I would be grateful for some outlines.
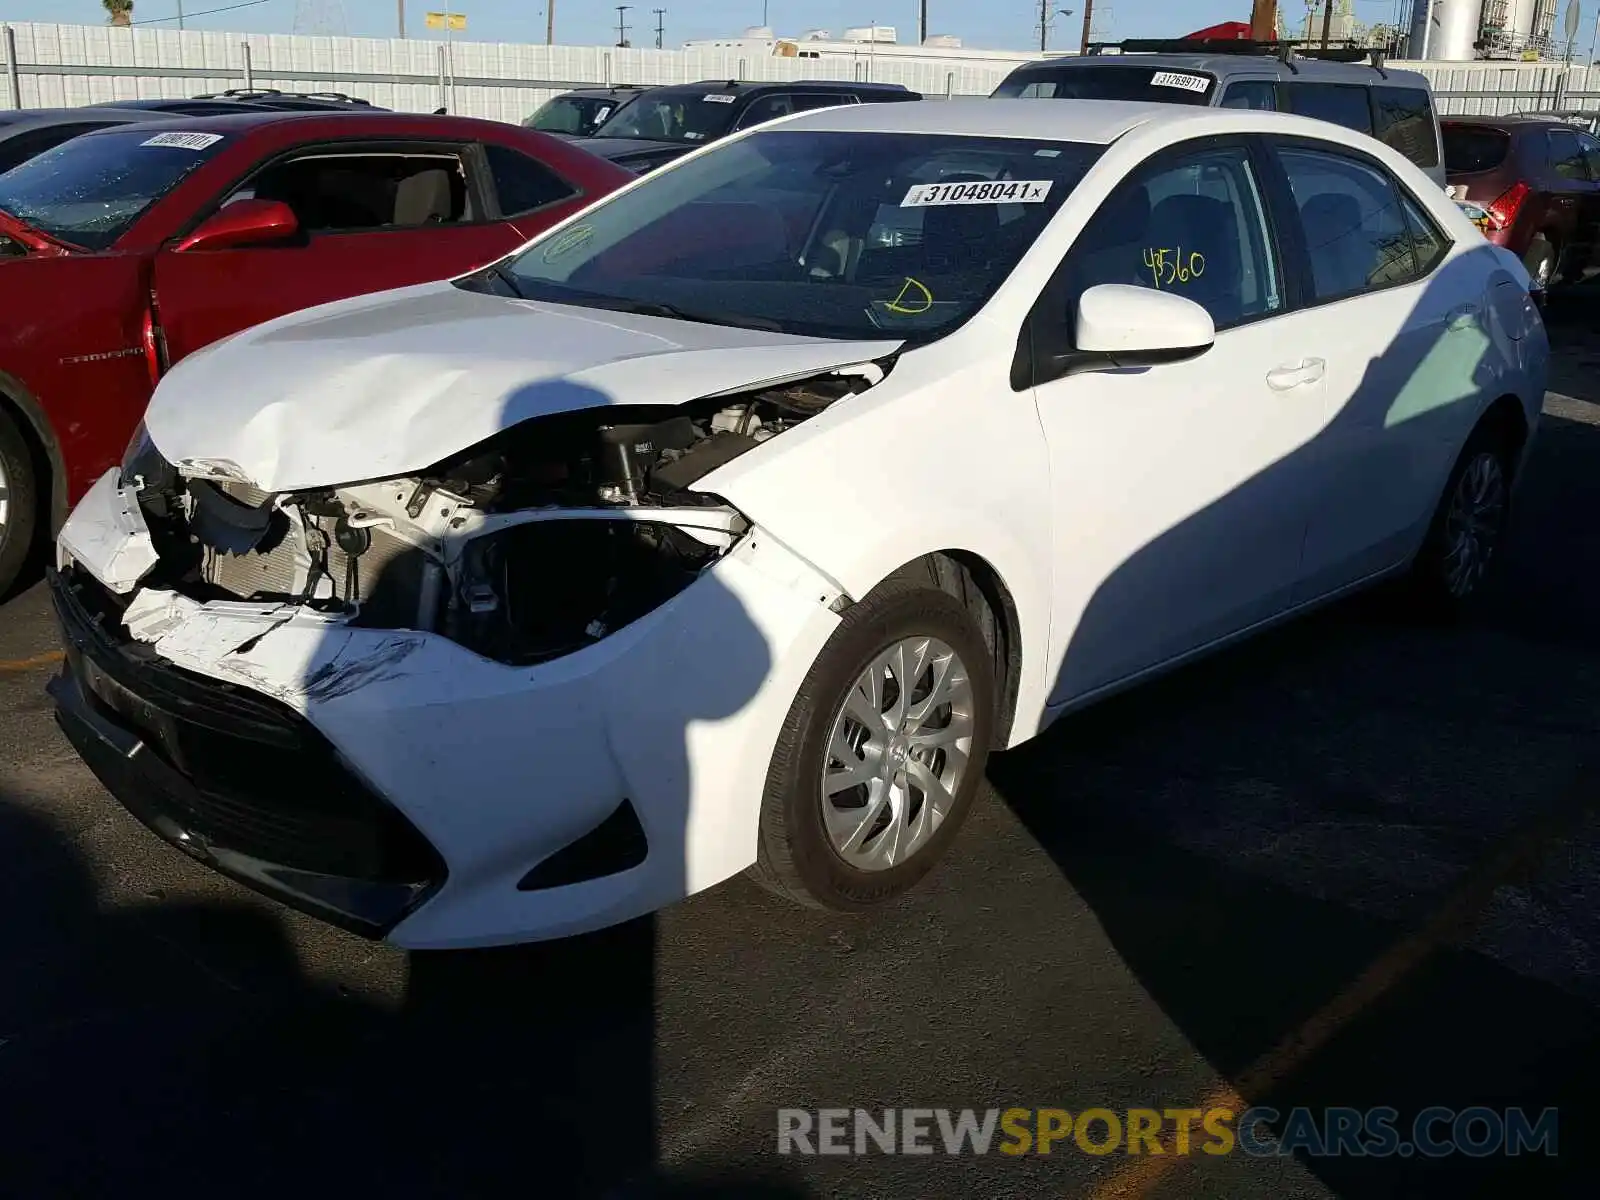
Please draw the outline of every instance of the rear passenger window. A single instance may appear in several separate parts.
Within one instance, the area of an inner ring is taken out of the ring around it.
[[[1282,304],[1278,272],[1255,175],[1244,150],[1224,149],[1183,155],[1142,172],[1111,196],[1079,237],[1068,257],[1068,293],[1074,300],[1088,287],[1109,283],[1135,285],[1184,295],[1205,307],[1220,330],[1277,311]]]
[[[294,211],[302,230],[309,233],[334,233],[447,225],[470,219],[465,170],[459,156],[446,153],[335,152],[300,156],[268,167],[228,201],[250,195],[260,199],[281,201]]]
[[[1277,108],[1275,83],[1267,80],[1249,80],[1230,83],[1225,92],[1220,106],[1224,108],[1271,111]]]
[[[1277,151],[1287,174],[1303,226],[1316,301],[1328,301],[1415,280],[1420,274],[1412,249],[1413,232],[1402,210],[1398,190],[1387,174],[1372,166],[1338,154],[1298,148],[1283,148]]]
[[[1547,134],[1551,165],[1556,175],[1564,179],[1575,181],[1587,181],[1589,177],[1582,148],[1574,131],[1565,129],[1551,131]]]
[[[575,196],[577,190],[541,163],[519,152],[500,145],[489,144],[485,147],[487,159],[496,190],[501,216],[515,217]]]
[[[1290,82],[1285,85],[1288,109],[1295,114],[1325,121],[1363,133],[1372,134],[1372,118],[1366,87],[1308,82]]]
[[[1375,87],[1371,89],[1374,117],[1374,133],[1377,138],[1420,167],[1428,168],[1438,166],[1438,146],[1429,93],[1421,89],[1390,87]]]

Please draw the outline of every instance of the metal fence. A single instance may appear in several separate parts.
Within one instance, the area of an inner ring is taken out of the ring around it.
[[[0,39],[7,84],[1,97],[9,107],[70,106],[117,99],[173,98],[240,87],[266,87],[302,91],[340,91],[397,110],[427,111],[443,106],[455,113],[518,122],[551,95],[572,86],[614,83],[668,84],[710,79],[782,80],[824,78],[898,83],[931,96],[988,95],[1015,64],[1001,60],[931,62],[863,51],[806,59],[701,50],[685,51],[303,36],[17,22],[5,28]],[[1531,109],[1600,108],[1600,69],[1545,63],[1393,63],[1428,75],[1444,112],[1497,114]]]

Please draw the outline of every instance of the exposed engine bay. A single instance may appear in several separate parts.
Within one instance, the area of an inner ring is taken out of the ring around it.
[[[489,658],[512,664],[537,663],[581,649],[666,603],[736,542],[745,530],[744,518],[718,498],[690,488],[711,472],[842,399],[872,387],[883,377],[884,367],[868,363],[782,386],[671,407],[585,409],[525,421],[414,476],[322,490],[270,495],[218,472],[209,478],[182,474],[147,443],[124,464],[122,482],[135,490],[159,560],[146,582],[197,599],[291,603],[342,615],[357,626],[438,632]]]

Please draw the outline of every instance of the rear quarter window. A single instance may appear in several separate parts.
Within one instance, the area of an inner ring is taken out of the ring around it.
[[[1373,133],[1372,117],[1367,88],[1359,85],[1290,81],[1283,86],[1289,112],[1311,118],[1321,120],[1363,133]]]
[[[1438,166],[1439,159],[1430,94],[1421,88],[1375,87],[1371,89],[1375,136],[1418,166],[1426,168]]]
[[[1451,173],[1474,173],[1494,170],[1503,164],[1509,151],[1510,137],[1504,130],[1470,125],[1443,124],[1441,130],[1446,170]]]

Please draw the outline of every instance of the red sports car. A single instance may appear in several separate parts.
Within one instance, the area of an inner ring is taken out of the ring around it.
[[[631,173],[546,134],[492,121],[362,111],[358,113],[265,113],[120,126],[78,137],[0,176],[0,595],[13,582],[37,536],[56,523],[89,484],[119,459],[161,374],[182,357],[226,335],[287,312],[347,297],[448,277],[501,257],[558,220],[634,178]]]

